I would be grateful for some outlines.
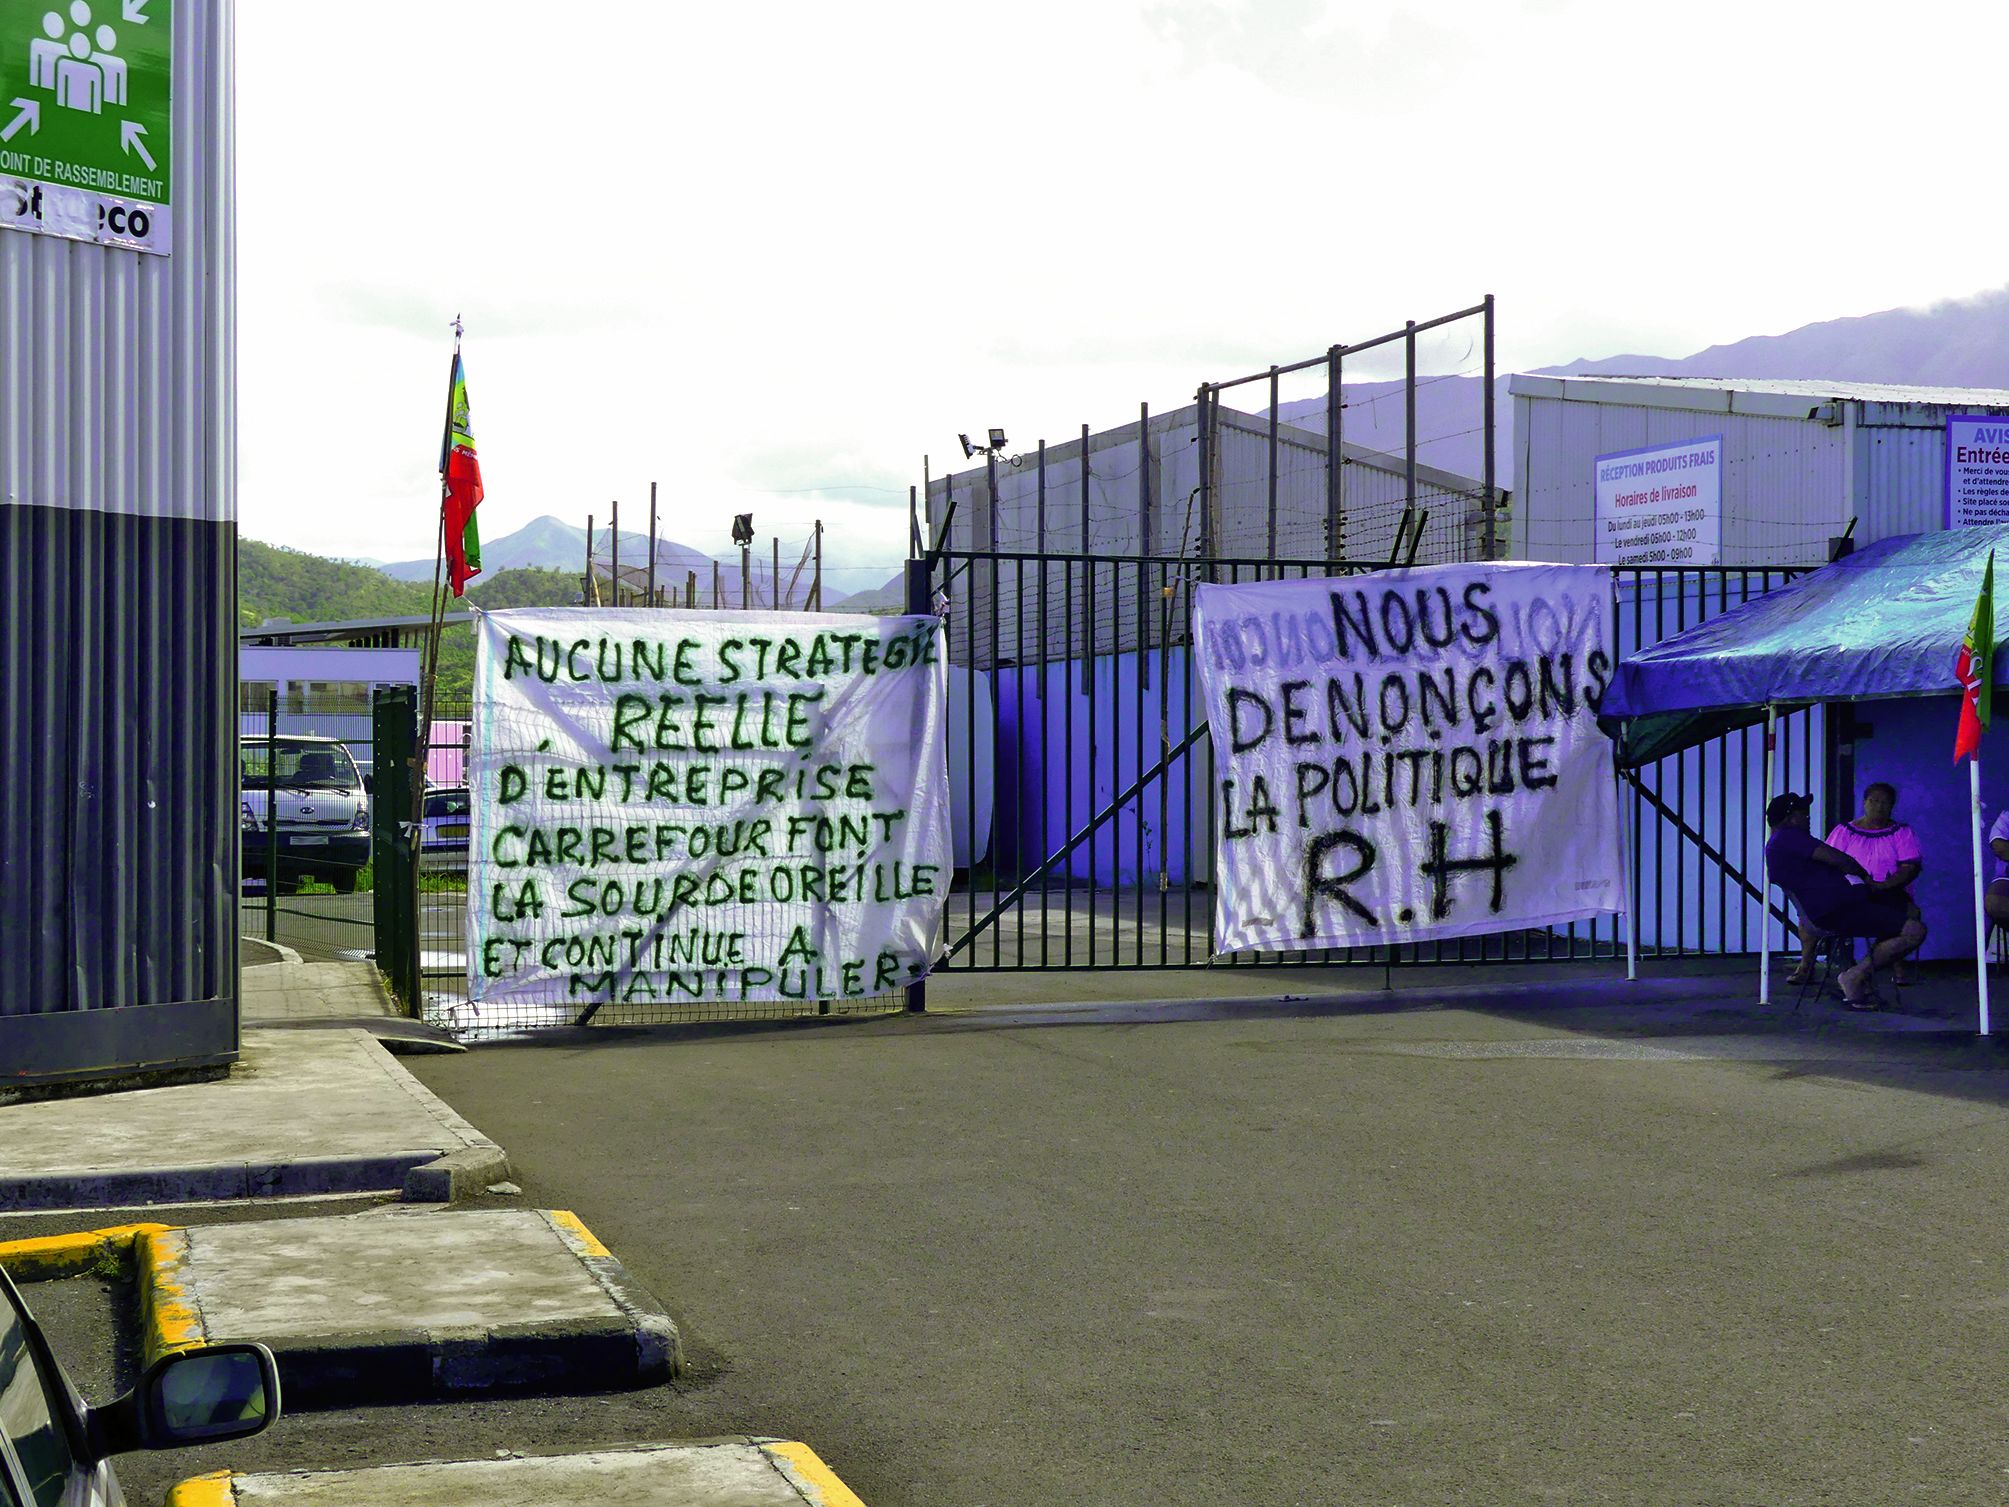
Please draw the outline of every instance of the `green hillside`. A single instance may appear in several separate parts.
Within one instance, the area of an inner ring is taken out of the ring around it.
[[[343,563],[281,546],[240,538],[238,549],[240,626],[255,627],[275,618],[298,622],[328,622],[380,617],[423,616],[430,610],[431,584],[395,581],[374,568]],[[579,595],[578,577],[566,571],[526,567],[477,578],[467,592],[467,601],[485,609],[571,605]],[[471,693],[474,645],[472,632],[464,625],[455,625],[443,634],[437,687],[446,714]]]
[[[347,564],[279,546],[240,538],[238,546],[238,601],[240,626],[255,627],[274,617],[294,621],[336,621],[366,617],[421,615],[429,610],[430,585],[394,581],[373,568]]]

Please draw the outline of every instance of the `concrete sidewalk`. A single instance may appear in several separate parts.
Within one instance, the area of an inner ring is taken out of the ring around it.
[[[361,962],[323,962],[291,960],[248,967],[241,971],[243,1025],[248,1026],[285,1021],[396,1016],[400,1013],[372,964]]]
[[[436,1461],[358,1469],[246,1474],[219,1473],[182,1482],[169,1493],[168,1507],[232,1507],[236,1504],[299,1503],[306,1507],[403,1507],[407,1504],[446,1507],[568,1507],[583,1503],[615,1507],[864,1507],[808,1445],[788,1441],[740,1439],[698,1443],[633,1446],[582,1453],[451,1462]]]
[[[130,1207],[181,1201],[383,1191],[418,1200],[443,1200],[509,1176],[504,1152],[423,1087],[363,1029],[246,1030],[240,1062],[222,1080],[0,1107],[0,1210]],[[286,973],[282,965],[256,970],[262,974]]]

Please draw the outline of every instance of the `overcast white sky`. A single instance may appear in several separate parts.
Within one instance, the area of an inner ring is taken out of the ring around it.
[[[1988,164],[2004,118],[1991,67],[2009,43],[2009,8],[1977,5],[1823,6],[1693,0],[1677,8],[1557,0],[1256,0],[1015,0],[1010,6],[348,0],[337,25],[320,8],[249,0],[238,7],[242,531],[333,556],[429,557],[451,317],[461,313],[491,539],[548,512],[580,524],[620,497],[626,526],[645,527],[648,481],[660,481],[665,535],[722,554],[734,511],[791,540],[825,519],[835,587],[883,582],[905,552],[906,494],[928,452],[944,470],[960,430],[1003,425],[1015,449],[1190,401],[1195,387],[1498,295],[1502,370],[1630,351],[1666,355],[1828,318],[1970,294],[2004,281],[2008,224]],[[1463,336],[1434,363],[1469,366]]]

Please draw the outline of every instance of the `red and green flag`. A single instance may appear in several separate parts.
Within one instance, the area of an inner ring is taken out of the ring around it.
[[[463,595],[466,582],[481,571],[481,552],[475,512],[484,494],[471,424],[463,363],[457,348],[451,366],[448,407],[440,463],[445,548],[452,591],[455,597]]]
[[[1978,758],[1982,735],[1990,722],[1992,693],[1993,626],[1992,587],[1994,551],[1990,551],[1983,581],[1967,634],[1956,659],[1956,677],[1962,689],[1962,701],[1953,759],[1956,763],[1963,758]]]

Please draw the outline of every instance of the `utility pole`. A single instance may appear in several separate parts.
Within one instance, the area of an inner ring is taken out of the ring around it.
[[[585,575],[582,592],[582,604],[598,605],[597,585],[594,579],[594,516],[589,514],[586,535]]]
[[[770,536],[773,551],[770,587],[770,606],[776,611],[781,610],[779,572],[779,542],[778,535]]]
[[[811,592],[812,610],[821,611],[823,607],[822,583],[823,567],[822,549],[823,527],[821,520],[817,519],[814,525],[813,543],[814,553],[814,571]]]
[[[619,500],[614,500],[611,505],[610,542],[610,594],[613,606],[618,608],[623,604],[619,574],[620,549],[619,544]]]

